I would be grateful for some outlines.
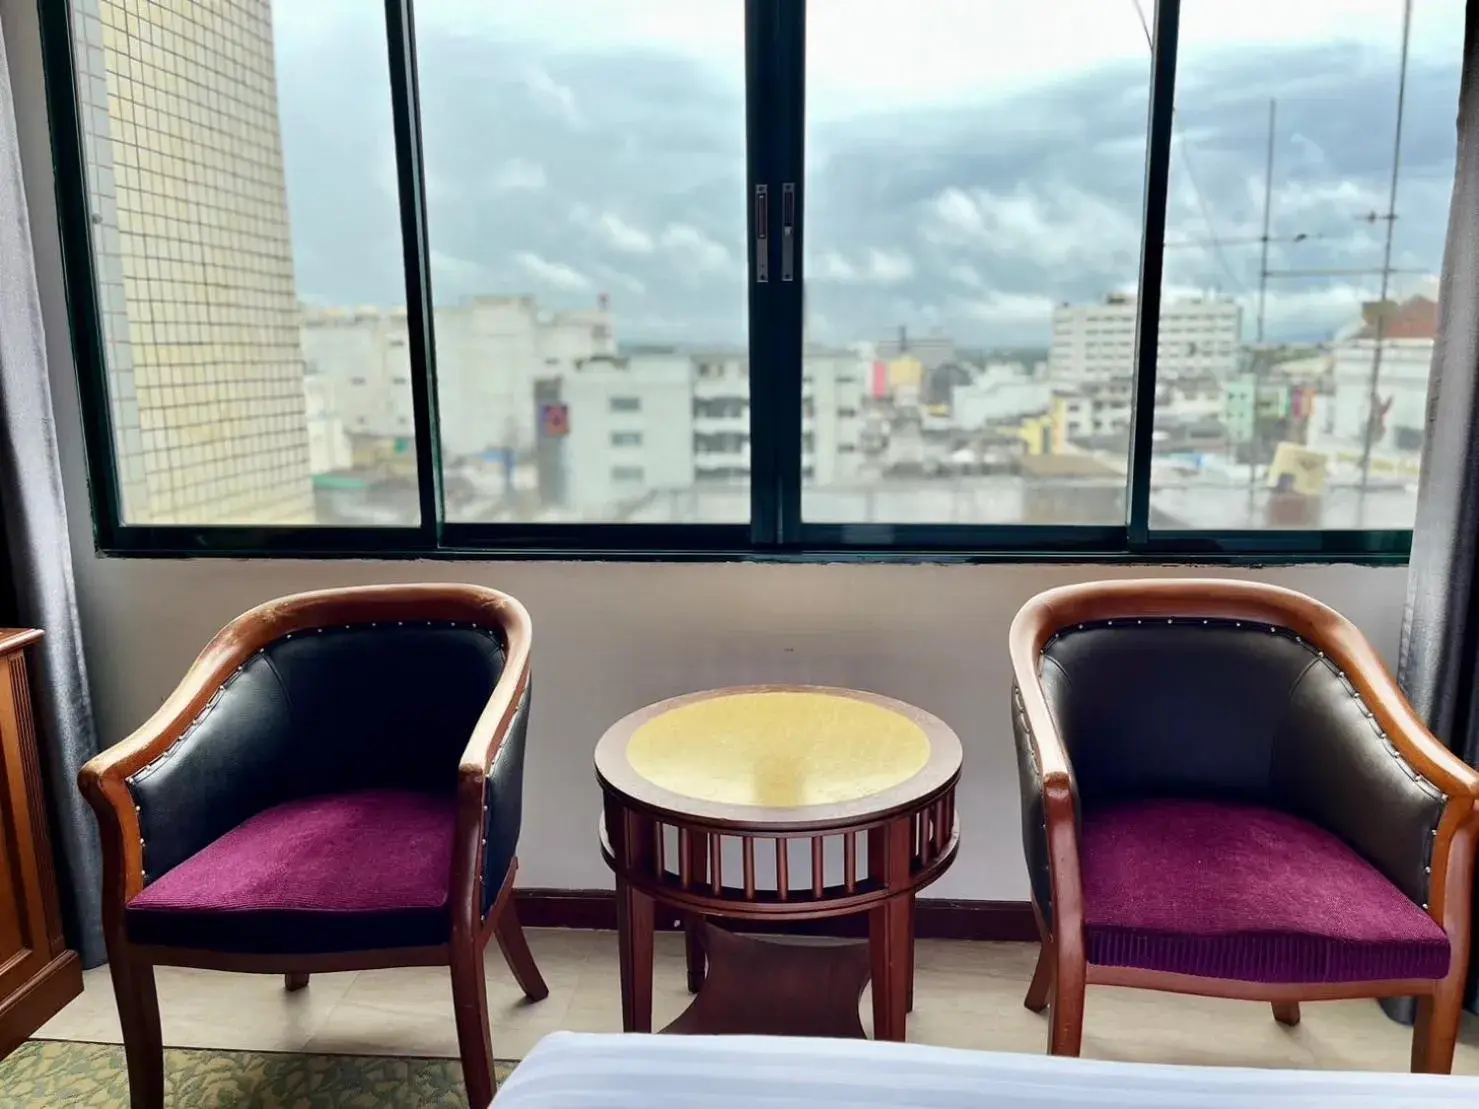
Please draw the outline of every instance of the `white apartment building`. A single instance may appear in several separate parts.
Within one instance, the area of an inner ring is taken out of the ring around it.
[[[1133,375],[1138,301],[1131,296],[1112,295],[1099,305],[1060,305],[1054,309],[1048,371],[1055,384],[1114,379]],[[1164,383],[1183,376],[1228,378],[1238,369],[1241,334],[1241,307],[1226,297],[1163,303],[1160,318],[1157,380]]]
[[[604,304],[595,309],[560,312],[541,311],[531,297],[486,297],[434,309],[436,372],[442,452],[451,461],[509,449],[522,453],[534,445],[536,416],[532,383],[538,378],[568,376],[580,361],[615,352],[611,313]],[[414,434],[406,312],[399,308],[305,309],[302,318],[302,345],[308,370],[329,380],[334,403],[348,434],[403,439]]]
[[[1065,391],[1055,391],[1053,402],[1055,419],[1067,440],[1072,441],[1125,433],[1131,427],[1133,404],[1133,382],[1131,378],[1120,377],[1112,380],[1090,382]]]
[[[568,415],[559,455],[567,506],[586,518],[598,518],[653,491],[720,489],[748,483],[751,467],[748,356],[736,351],[671,352],[620,357],[600,355],[583,361],[560,380],[561,399]],[[851,351],[809,346],[803,366],[802,466],[804,479],[817,486],[844,483],[858,478],[868,364]]]
[[[561,401],[568,411],[567,428],[558,453],[567,507],[587,519],[604,518],[641,499],[652,489],[685,489],[695,481],[693,362],[684,354],[654,354],[625,358],[601,354],[583,361],[560,380]]]
[[[808,344],[803,353],[803,480],[817,486],[844,484],[857,479],[863,462],[860,448],[864,430],[864,403],[868,390],[871,361],[861,358],[856,351]]]
[[[1437,306],[1433,300],[1419,296],[1389,307],[1387,319],[1382,328],[1381,357],[1376,392],[1378,405],[1385,408],[1381,434],[1372,442],[1372,458],[1414,472],[1420,457],[1427,412],[1428,384],[1436,332]],[[1318,396],[1309,422],[1309,446],[1334,453],[1343,461],[1358,460],[1365,439],[1377,347],[1374,306],[1367,306],[1367,320],[1359,330],[1332,346],[1331,390]]]
[[[1033,375],[1028,367],[1013,363],[990,363],[971,383],[955,386],[951,396],[951,422],[954,427],[968,431],[975,431],[989,424],[1017,420],[1049,412],[1052,392],[1049,382]]]
[[[351,468],[353,464],[352,448],[342,419],[335,409],[330,382],[319,374],[306,374],[304,378],[305,408],[308,438],[310,473],[315,476]]]
[[[414,426],[406,313],[404,308],[386,309],[369,308],[304,310],[301,322],[301,342],[307,377],[319,379],[318,388],[347,434],[403,439],[414,438]]]

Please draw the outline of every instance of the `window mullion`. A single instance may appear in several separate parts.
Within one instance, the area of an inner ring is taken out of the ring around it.
[[[1180,0],[1158,0],[1154,20],[1142,250],[1139,283],[1131,435],[1131,449],[1127,488],[1128,545],[1132,552],[1144,551],[1148,547],[1151,473],[1156,387],[1156,376],[1166,217],[1168,203]]]
[[[801,5],[780,0],[747,0],[747,70],[750,341],[752,541],[757,549],[770,550],[798,545],[800,537],[801,416],[801,296],[799,220],[802,117],[800,94],[802,78]]]
[[[403,252],[406,280],[407,330],[419,501],[419,531],[428,547],[439,547],[444,514],[436,393],[434,328],[426,214],[422,139],[414,23],[413,0],[386,0],[386,21]]]

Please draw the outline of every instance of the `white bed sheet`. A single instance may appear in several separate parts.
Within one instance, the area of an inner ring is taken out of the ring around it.
[[[1479,1106],[1479,1078],[1349,1072],[1292,1071],[1138,1064],[958,1050],[921,1045],[770,1037],[699,1037],[556,1033],[540,1041],[499,1092],[495,1109],[1080,1109],[1379,1109]]]

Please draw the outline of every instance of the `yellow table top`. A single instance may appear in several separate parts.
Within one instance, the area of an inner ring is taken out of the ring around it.
[[[858,800],[906,781],[925,766],[931,750],[928,736],[914,720],[876,704],[827,692],[767,691],[727,694],[679,706],[638,726],[627,745],[627,760],[639,776],[675,794],[713,802],[771,807],[792,807]]]

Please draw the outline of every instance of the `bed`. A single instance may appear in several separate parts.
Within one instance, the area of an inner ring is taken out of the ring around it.
[[[984,1052],[882,1042],[754,1037],[638,1036],[558,1032],[539,1042],[497,1095],[497,1109],[899,1109],[1136,1109],[1173,1106],[1179,1109],[1303,1109],[1397,1109],[1479,1105],[1479,1078],[1355,1072],[1291,1071],[1157,1065]]]

